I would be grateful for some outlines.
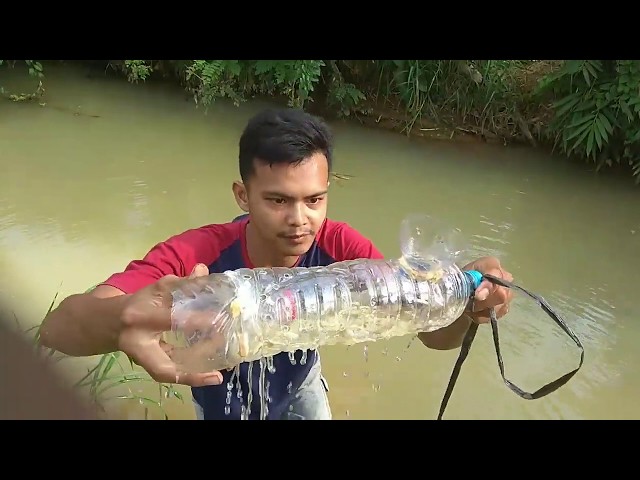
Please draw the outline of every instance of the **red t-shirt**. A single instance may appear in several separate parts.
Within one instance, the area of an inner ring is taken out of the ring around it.
[[[208,225],[186,231],[156,245],[142,259],[131,261],[123,272],[113,274],[102,283],[118,288],[129,295],[169,274],[183,277],[189,275],[198,262],[208,266],[210,273],[253,267],[247,253],[245,232],[249,216],[242,216],[229,223]],[[296,265],[301,267],[324,266],[340,261],[364,258],[382,259],[383,255],[377,250],[373,243],[347,224],[326,219],[307,253],[301,256]],[[317,350],[306,351],[306,362],[300,362],[304,352],[297,350],[295,354],[295,365],[291,361],[287,352],[273,356],[274,372],[265,371],[266,379],[269,383],[269,419],[278,419],[285,413],[289,403],[317,360]],[[233,382],[231,402],[227,404],[227,385],[232,375],[231,371],[222,371],[224,379],[222,385],[192,388],[193,396],[204,412],[205,419],[239,419],[242,407],[247,402],[249,362],[240,365],[241,400],[237,394],[237,381]],[[260,362],[253,362],[251,387],[253,392],[250,418],[258,418],[260,410],[260,394],[259,390]],[[228,404],[231,412],[225,415],[225,408]]]

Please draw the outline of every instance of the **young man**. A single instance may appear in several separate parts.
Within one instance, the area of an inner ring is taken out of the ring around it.
[[[121,350],[149,372],[156,381],[181,383],[191,386],[198,419],[240,419],[242,406],[234,382],[229,413],[225,411],[230,371],[185,375],[177,371],[170,358],[171,346],[161,340],[162,333],[171,329],[171,291],[178,282],[196,281],[180,277],[193,277],[246,267],[317,266],[350,259],[383,257],[371,242],[347,224],[326,218],[328,190],[333,157],[331,135],[327,125],[317,118],[295,108],[263,111],[249,121],[239,141],[239,165],[241,182],[234,182],[232,189],[239,207],[248,214],[228,223],[209,225],[187,231],[156,245],[140,260],[132,261],[123,272],[114,274],[90,293],[69,296],[45,319],[41,335],[43,344],[70,355],[91,355]],[[295,365],[286,353],[274,356],[275,373],[266,373],[271,401],[268,405],[268,419],[331,419],[326,383],[323,377],[317,351],[311,350],[306,353],[306,362],[300,362],[303,352],[297,351]],[[511,293],[486,282],[476,292],[475,311],[462,317],[448,328],[419,336],[429,348],[448,349],[459,347],[472,318],[480,322],[488,321],[487,308],[494,307],[499,318],[506,313]],[[467,266],[511,280],[495,258],[483,258]],[[259,362],[253,362],[253,398],[249,418],[257,418],[260,413]],[[240,377],[243,403],[247,403],[249,364],[242,364]]]

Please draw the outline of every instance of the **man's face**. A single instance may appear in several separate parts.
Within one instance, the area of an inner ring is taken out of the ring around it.
[[[316,234],[326,217],[327,207],[327,192],[329,184],[328,162],[323,153],[317,153],[298,164],[277,164],[270,166],[261,162],[254,162],[254,174],[248,179],[248,184],[243,187],[239,183],[233,186],[239,206],[250,213],[250,223],[263,245],[269,248],[274,255],[285,257],[303,255],[310,247]]]

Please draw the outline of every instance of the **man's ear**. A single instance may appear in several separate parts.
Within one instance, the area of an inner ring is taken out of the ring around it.
[[[249,211],[247,191],[245,186],[242,182],[238,181],[234,181],[232,186],[232,190],[234,194],[236,201],[238,205],[243,211],[247,212]]]

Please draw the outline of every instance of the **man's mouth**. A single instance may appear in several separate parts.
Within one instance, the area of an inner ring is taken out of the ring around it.
[[[292,234],[287,234],[281,235],[285,238],[291,240],[299,240],[308,236],[312,234],[309,232],[304,232],[306,233]]]
[[[301,233],[303,234],[299,234],[285,235],[286,238],[296,239],[304,237],[310,234],[306,233]]]

